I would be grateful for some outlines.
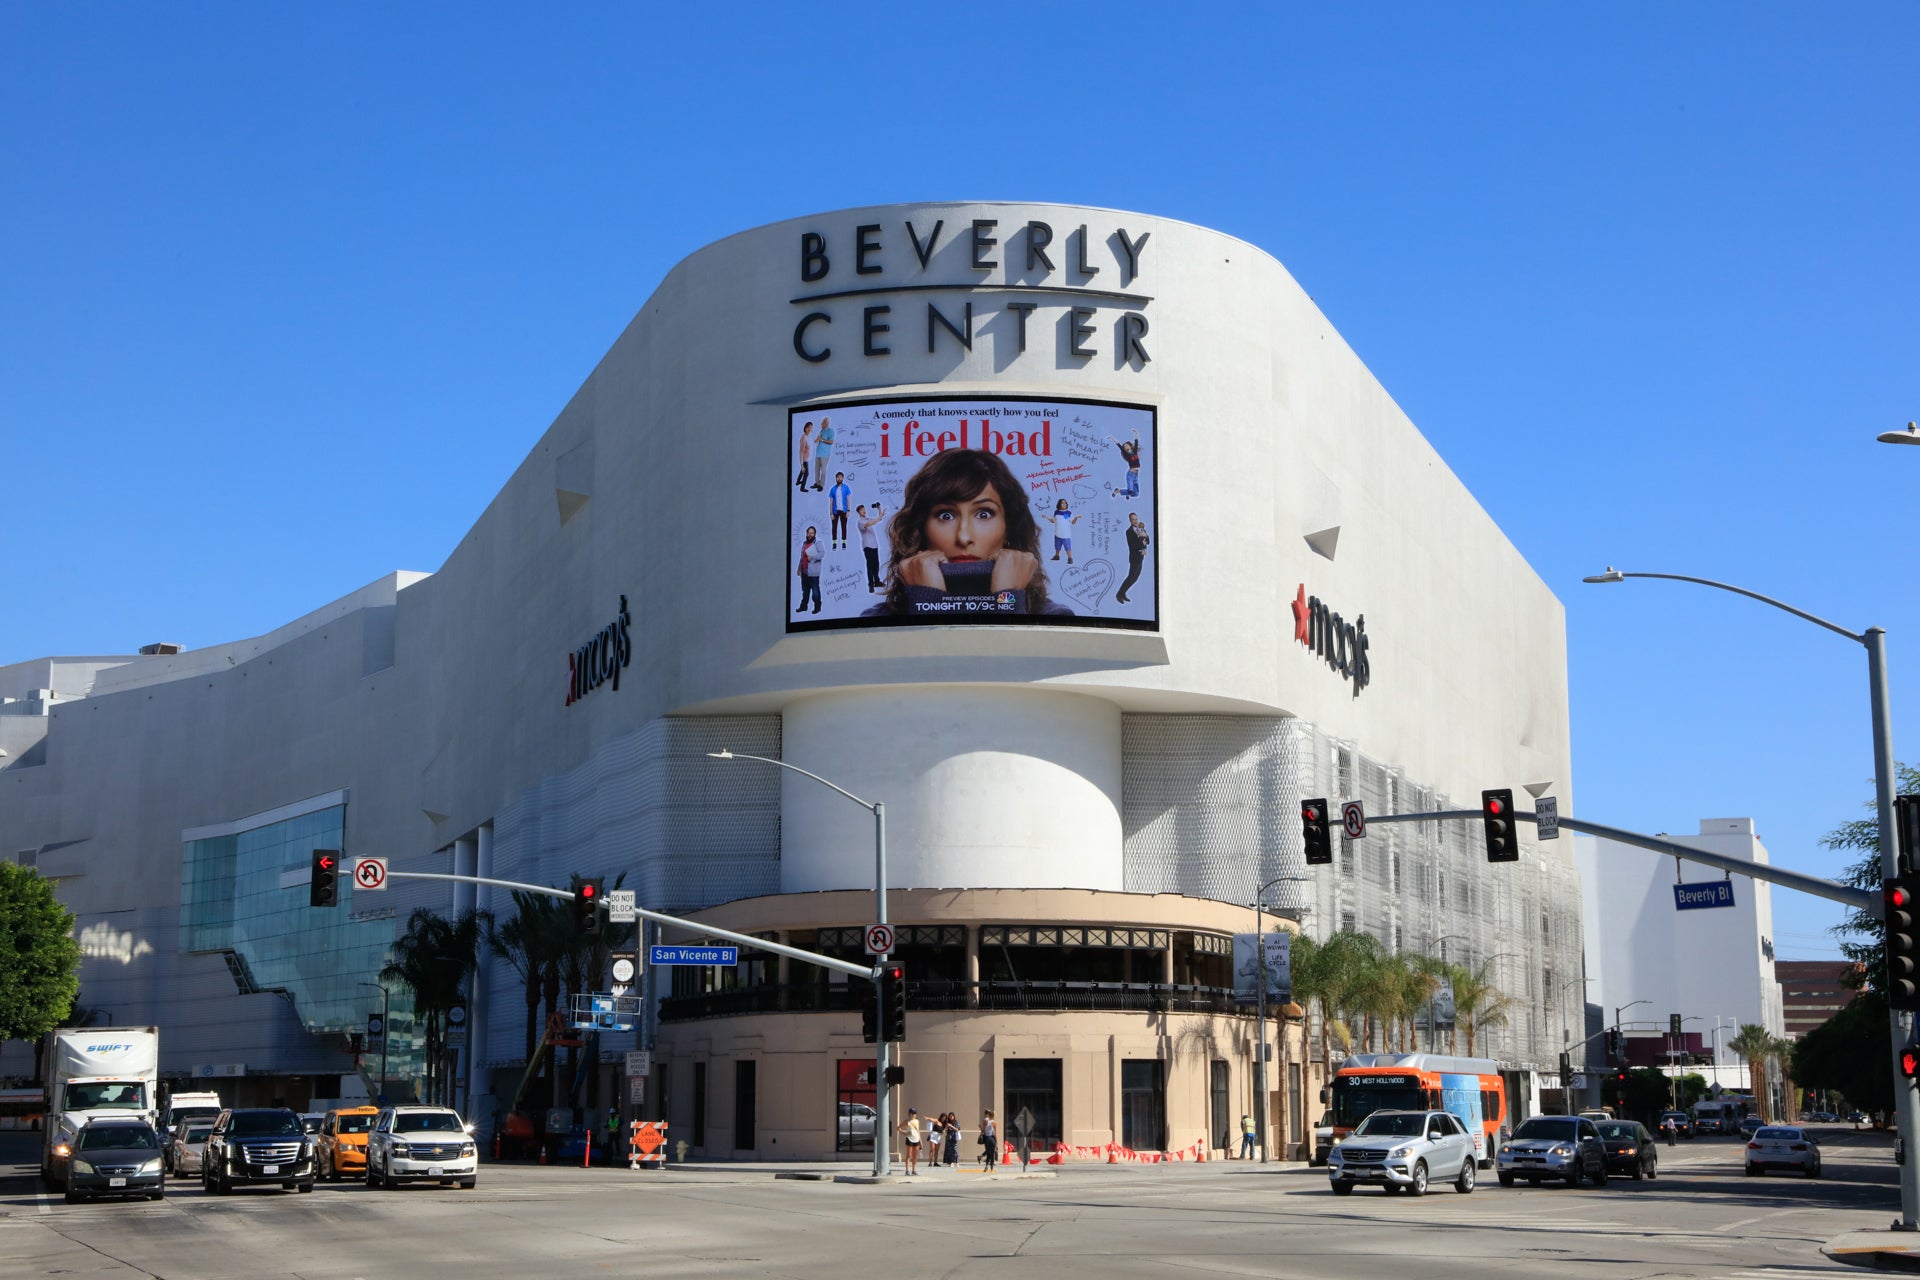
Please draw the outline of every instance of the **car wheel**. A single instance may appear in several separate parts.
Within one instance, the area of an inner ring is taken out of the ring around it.
[[[1595,1186],[1606,1186],[1609,1180],[1609,1171],[1604,1161],[1602,1161],[1593,1176],[1593,1182]]]
[[[1460,1170],[1454,1184],[1456,1192],[1462,1194],[1471,1194],[1476,1184],[1476,1163],[1470,1154],[1462,1163]]]
[[[1747,1164],[1745,1172],[1748,1177],[1760,1176],[1761,1170],[1751,1164]]]
[[[371,1189],[380,1189],[381,1183],[370,1158],[366,1167],[365,1178],[366,1186]]]
[[[68,1204],[82,1203],[86,1197],[83,1194],[69,1187],[64,1193],[63,1198],[64,1202]]]
[[[164,1200],[165,1194],[164,1186],[162,1188],[151,1193],[148,1198],[154,1201]]]
[[[1645,1175],[1645,1167],[1640,1161],[1636,1160],[1631,1173],[1632,1179],[1637,1181],[1643,1179]]]
[[[1503,1187],[1510,1187],[1514,1185],[1515,1181],[1515,1174],[1505,1171],[1500,1171],[1497,1174],[1498,1183]]]
[[[1821,1178],[1821,1167],[1817,1160],[1808,1167],[1806,1176],[1810,1178]]]
[[[1569,1165],[1563,1179],[1565,1187],[1572,1188],[1580,1185],[1584,1170],[1577,1157],[1574,1162]]]
[[[477,1184],[477,1178],[473,1179],[468,1179],[462,1180],[457,1184],[461,1189],[470,1190],[474,1189]]]
[[[1657,1161],[1657,1157],[1648,1163],[1646,1172],[1647,1178],[1657,1180],[1658,1175]]]
[[[1350,1195],[1354,1188],[1354,1183],[1350,1180],[1332,1180],[1330,1184],[1332,1192],[1336,1195],[1343,1196]]]
[[[311,1179],[298,1183],[297,1187],[298,1193],[312,1193],[315,1188],[315,1181]]]
[[[1408,1194],[1417,1197],[1425,1195],[1428,1189],[1429,1175],[1428,1166],[1424,1160],[1418,1160],[1412,1170],[1412,1180],[1405,1189]]]

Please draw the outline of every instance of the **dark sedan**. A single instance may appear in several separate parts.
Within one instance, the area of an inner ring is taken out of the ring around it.
[[[164,1196],[161,1141],[158,1132],[146,1122],[114,1119],[96,1121],[85,1126],[75,1140],[66,1185],[65,1202],[73,1203],[103,1196],[142,1196],[156,1201]]]
[[[1694,1125],[1692,1116],[1687,1111],[1672,1110],[1662,1113],[1658,1126],[1664,1128],[1668,1126],[1668,1122],[1671,1121],[1677,1137],[1691,1139],[1694,1135]]]
[[[1654,1137],[1646,1127],[1634,1121],[1603,1121],[1596,1124],[1605,1149],[1608,1169],[1611,1174],[1625,1175],[1637,1180],[1657,1178],[1658,1157]]]

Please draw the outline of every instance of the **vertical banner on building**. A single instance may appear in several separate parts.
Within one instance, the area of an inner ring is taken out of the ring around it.
[[[1285,1003],[1291,1000],[1290,932],[1276,931],[1260,935],[1241,933],[1234,935],[1234,952],[1235,998],[1238,1003],[1255,1004],[1260,1000],[1260,949],[1256,938],[1263,939],[1266,965],[1265,997],[1268,1004]]]
[[[1442,977],[1438,981],[1430,1000],[1432,1026],[1435,1031],[1449,1031],[1455,1029],[1456,1015],[1456,1001],[1453,985],[1450,979]]]
[[[872,401],[790,410],[786,619],[789,631],[865,626],[946,624],[1061,625],[1155,629],[1158,625],[1157,439],[1155,410],[1148,407],[1094,401],[1001,397]]]

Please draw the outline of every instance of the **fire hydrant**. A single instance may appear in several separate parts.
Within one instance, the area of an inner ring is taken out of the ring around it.
[[[676,1155],[676,1162],[684,1164],[690,1143],[685,1139],[677,1141],[675,1145]]]

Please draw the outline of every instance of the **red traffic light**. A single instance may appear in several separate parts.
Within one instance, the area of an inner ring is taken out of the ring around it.
[[[1485,811],[1492,815],[1498,815],[1504,812],[1505,806],[1502,797],[1495,796],[1485,799]]]
[[[1911,1046],[1902,1049],[1900,1057],[1900,1063],[1902,1074],[1905,1078],[1912,1080],[1920,1076],[1920,1049]]]
[[[596,888],[595,884],[590,881],[582,883],[578,891],[581,897],[590,899],[594,896]]]
[[[1302,806],[1302,817],[1304,821],[1311,822],[1317,822],[1319,819],[1319,814],[1316,807],[1310,803]]]
[[[1886,894],[1886,899],[1892,906],[1905,908],[1912,902],[1912,896],[1904,885],[1895,884],[1888,887]]]
[[[316,862],[318,867],[323,870],[332,870],[336,864],[334,858],[326,854],[317,855]]]

